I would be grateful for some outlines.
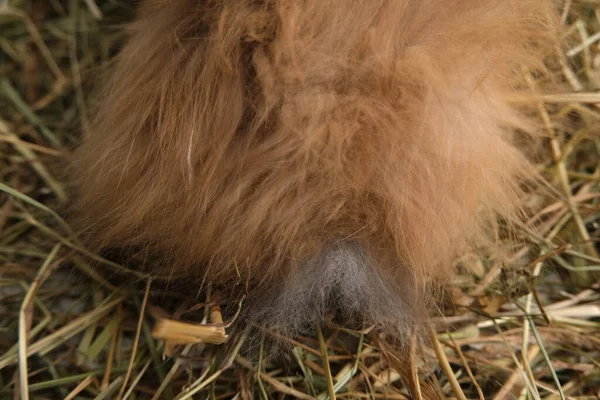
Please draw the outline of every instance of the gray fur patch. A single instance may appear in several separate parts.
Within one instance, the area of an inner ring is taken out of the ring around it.
[[[264,326],[283,332],[292,334],[312,329],[332,312],[339,311],[344,319],[364,325],[377,323],[385,326],[398,336],[403,336],[413,327],[414,315],[414,292],[408,276],[404,283],[392,282],[377,269],[363,249],[353,242],[341,242],[301,264],[298,269],[287,277],[282,288],[266,295],[251,309],[250,316]]]

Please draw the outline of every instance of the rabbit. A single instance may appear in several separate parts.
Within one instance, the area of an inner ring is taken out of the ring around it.
[[[517,144],[517,135],[535,131],[535,122],[511,100],[527,90],[518,77],[521,68],[540,69],[556,38],[555,5],[549,0],[143,0],[128,30],[128,41],[115,60],[101,94],[92,129],[72,155],[73,220],[90,249],[135,249],[148,272],[182,278],[200,287],[231,288],[244,282],[247,293],[241,320],[292,334],[315,327],[333,311],[361,326],[379,326],[395,338],[412,335],[427,317],[432,293],[454,273],[454,260],[466,251],[494,244],[498,217],[510,223],[520,221],[524,182],[536,174]]]

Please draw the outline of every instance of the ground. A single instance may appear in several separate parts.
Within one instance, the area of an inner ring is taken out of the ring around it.
[[[103,70],[123,41],[122,23],[131,18],[134,3],[123,0],[0,0],[0,398],[67,399],[320,398],[408,399],[407,385],[419,389],[423,398],[498,399],[600,399],[600,129],[600,3],[596,0],[566,0],[561,8],[567,42],[548,62],[548,71],[536,72],[534,85],[546,91],[539,104],[533,104],[547,136],[535,150],[536,164],[555,192],[532,190],[528,199],[531,210],[539,210],[529,218],[538,233],[522,230],[504,238],[508,256],[468,254],[458,261],[460,270],[437,301],[446,318],[434,314],[431,319],[431,340],[422,355],[401,353],[375,332],[350,332],[331,326],[295,341],[283,338],[292,348],[291,357],[263,357],[259,347],[257,364],[235,351],[225,358],[221,345],[194,345],[172,348],[152,336],[155,293],[123,266],[108,263],[84,249],[62,216],[68,203],[64,172],[69,152],[88,128],[94,105],[94,88],[101,82]],[[166,291],[160,297],[178,305],[179,295]]]

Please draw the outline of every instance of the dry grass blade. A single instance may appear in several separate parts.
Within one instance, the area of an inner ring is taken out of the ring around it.
[[[203,325],[181,322],[163,318],[158,321],[152,333],[155,339],[168,341],[172,344],[177,345],[185,345],[195,343],[201,343],[222,344],[227,340],[227,336],[223,327],[219,326]]]
[[[327,381],[327,389],[330,400],[335,400],[336,398],[334,387],[333,379],[330,366],[327,350],[327,346],[326,344],[320,327],[317,327],[317,337],[319,342],[319,346],[321,353],[323,365],[325,372],[325,377]]]
[[[117,305],[125,300],[121,297],[112,300],[76,319],[64,327],[28,346],[26,354],[27,358],[36,353],[44,354],[52,350],[56,347],[64,343],[64,341],[82,331],[88,325],[102,318],[112,310]],[[17,362],[17,356],[16,352],[9,351],[0,358],[0,369]]]
[[[41,162],[32,149],[40,150],[40,146],[26,143],[18,139],[18,137],[12,132],[8,131],[3,121],[0,119],[0,132],[7,136],[0,137],[0,140],[5,140],[13,143],[18,152],[29,162],[31,163],[32,167],[53,191],[56,195],[60,202],[64,202],[67,200],[67,196],[62,184],[58,182]],[[54,150],[42,148],[45,153],[52,152]]]
[[[317,400],[312,396],[308,395],[284,384],[273,378],[267,374],[259,371],[258,373],[263,380],[268,383],[276,390],[281,393],[291,396],[294,398],[308,400]],[[254,373],[258,372],[256,370],[248,360],[238,355],[236,358],[236,362]]]
[[[461,400],[467,400],[467,399],[455,376],[442,347],[434,331],[430,326],[429,330],[435,353],[442,369],[446,375],[449,381],[453,391],[456,397]]]
[[[135,388],[149,367],[152,361],[153,360],[148,360],[134,379],[127,392],[123,395],[123,400],[127,400],[132,394],[134,392]]]
[[[553,94],[545,95],[542,98],[544,102],[551,103],[572,103],[595,104],[600,104],[600,93],[561,93],[557,94]]]
[[[119,377],[114,381],[106,388],[99,393],[93,400],[109,400],[113,398],[113,394],[117,391],[120,386],[122,386],[123,377]]]
[[[170,384],[173,377],[178,371],[183,361],[183,358],[177,358],[173,366],[154,394],[151,400],[159,400],[161,395],[162,395],[168,385]],[[191,345],[187,345],[181,354],[182,357],[186,356],[191,349]]]
[[[102,19],[103,16],[101,11],[97,5],[96,4],[94,0],[85,0],[85,1],[93,16],[97,19]]]
[[[448,334],[449,339],[451,342],[455,350],[458,354],[463,365],[468,375],[476,390],[480,400],[485,400],[483,392],[474,375],[462,351],[455,341],[452,335]]]
[[[64,219],[60,215],[50,208],[26,195],[16,190],[5,184],[0,182],[0,190],[12,196],[46,212],[55,218],[56,220],[67,233],[72,236],[75,237],[74,233]]]
[[[69,393],[64,399],[65,400],[71,400],[75,399],[78,394],[80,393],[93,382],[94,378],[92,376],[88,376]]]
[[[152,281],[150,278],[147,283],[145,292],[141,307],[139,314],[139,318],[138,322],[134,341],[128,368],[127,373],[123,381],[121,388],[117,397],[118,400],[121,400],[125,392],[126,387],[135,363],[137,351],[143,324],[144,318]]]
[[[28,375],[28,365],[27,361],[28,353],[27,349],[28,339],[28,332],[31,324],[33,309],[33,299],[40,287],[48,277],[51,272],[54,259],[61,247],[58,243],[52,250],[38,272],[36,277],[25,297],[23,301],[19,315],[19,381],[21,386],[20,390],[22,400],[29,400]]]
[[[566,398],[562,388],[562,385],[553,366],[550,358],[542,340],[537,329],[535,325],[531,319],[531,317],[528,317],[532,331],[546,363],[551,372],[554,381],[557,387],[561,400],[566,400]]]

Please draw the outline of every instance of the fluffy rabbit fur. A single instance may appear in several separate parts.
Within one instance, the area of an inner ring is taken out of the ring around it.
[[[513,143],[516,129],[528,130],[532,124],[507,100],[518,92],[517,72],[521,66],[538,67],[554,33],[553,4],[547,0],[144,0],[102,95],[94,126],[74,156],[75,219],[89,245],[95,248],[131,248],[149,260],[145,268],[226,288],[248,281],[245,319],[293,332],[321,321],[329,311],[338,310],[348,318],[366,324],[377,323],[399,338],[411,330],[424,313],[431,285],[450,276],[454,258],[470,247],[488,244],[498,217],[511,221],[518,217],[521,179],[528,177],[531,167]]]

